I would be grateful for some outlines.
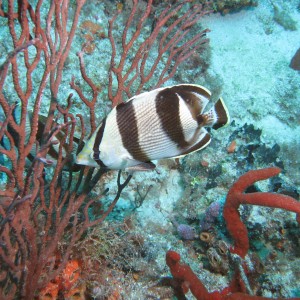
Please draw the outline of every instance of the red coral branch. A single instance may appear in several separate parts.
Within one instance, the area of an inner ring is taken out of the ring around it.
[[[75,77],[73,76],[71,81],[70,84],[71,88],[75,90],[80,98],[87,107],[89,108],[90,118],[91,134],[95,131],[96,127],[95,106],[97,102],[97,98],[100,90],[100,87],[95,84],[92,80],[87,74],[85,68],[84,60],[82,51],[81,51],[77,53],[77,55],[79,59],[81,75],[84,80],[90,87],[92,91],[92,100],[88,100],[83,93],[82,89],[75,83]]]
[[[272,177],[280,173],[281,169],[274,167],[263,169],[250,171],[240,177],[233,185],[229,191],[226,200],[223,213],[227,228],[234,240],[234,248],[230,251],[237,254],[243,258],[248,253],[249,245],[248,232],[245,224],[241,221],[238,209],[241,204],[247,204],[265,206],[276,208],[280,208],[297,213],[297,220],[300,224],[300,203],[291,197],[284,195],[273,193],[258,192],[246,194],[244,192],[247,188],[256,182],[262,180]]]
[[[222,299],[220,293],[216,292],[212,293],[209,293],[203,284],[200,280],[188,265],[184,264],[180,264],[180,256],[176,251],[169,250],[166,255],[166,262],[174,278],[180,281],[182,289],[186,291],[190,289],[192,293],[197,299],[206,300],[218,300]]]
[[[186,293],[189,289],[193,295],[199,300],[269,300],[270,298],[248,295],[244,293],[233,293],[228,295],[229,289],[225,289],[227,293],[223,292],[213,291],[215,292],[209,292],[197,276],[188,265],[180,263],[180,256],[176,251],[169,250],[166,255],[166,262],[174,278],[180,282],[182,290]],[[300,298],[288,298],[288,300],[299,300]],[[277,300],[281,300],[278,297]]]
[[[204,30],[189,38],[188,34],[202,16],[210,12],[207,7],[200,4],[191,5],[191,0],[187,0],[167,7],[160,13],[153,24],[149,36],[141,42],[139,41],[146,30],[150,17],[152,10],[152,0],[147,0],[147,5],[141,16],[137,19],[138,0],[133,0],[133,7],[129,16],[122,34],[120,46],[117,43],[113,35],[113,27],[118,15],[116,15],[110,20],[108,36],[112,47],[112,53],[109,74],[109,85],[108,96],[114,106],[123,101],[124,94],[129,98],[134,94],[140,93],[145,85],[151,80],[157,80],[151,87],[158,87],[174,76],[178,66],[209,40],[204,37],[208,30]],[[185,4],[189,4],[191,6],[184,12],[182,12]],[[131,34],[129,29],[135,27],[135,31]],[[114,81],[118,82],[115,89]],[[116,49],[121,49],[120,54]],[[163,67],[159,70],[160,63]]]

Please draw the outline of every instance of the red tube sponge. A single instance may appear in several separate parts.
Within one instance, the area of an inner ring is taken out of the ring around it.
[[[198,277],[194,274],[192,270],[188,265],[184,264],[180,264],[180,254],[174,251],[170,250],[166,253],[166,262],[174,278],[182,282],[181,285],[183,291],[186,292],[190,289],[192,293],[197,299],[206,300],[222,300],[220,293],[218,292],[209,293]]]
[[[234,240],[234,247],[230,252],[235,253],[244,258],[248,251],[249,247],[248,230],[241,220],[238,209],[241,204],[247,204],[265,206],[283,209],[297,213],[297,220],[300,224],[300,203],[293,198],[286,195],[263,192],[258,192],[246,194],[244,192],[247,188],[256,182],[262,180],[275,176],[281,172],[280,168],[274,167],[250,171],[241,176],[233,185],[229,190],[224,208],[223,214],[226,224],[228,230]]]

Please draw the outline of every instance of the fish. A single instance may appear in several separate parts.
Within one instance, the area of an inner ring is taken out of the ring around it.
[[[296,52],[292,58],[290,63],[289,66],[291,68],[297,71],[300,71],[300,47]]]
[[[208,146],[212,138],[205,127],[218,129],[230,123],[229,111],[221,97],[213,104],[211,100],[211,92],[206,88],[200,85],[190,84],[181,84],[156,89],[135,96],[113,108],[100,124],[77,156],[76,164],[115,170],[124,170],[140,171],[153,170],[157,166],[152,162],[161,159],[182,157],[193,152],[198,151]],[[208,111],[204,112],[209,102],[212,106]]]

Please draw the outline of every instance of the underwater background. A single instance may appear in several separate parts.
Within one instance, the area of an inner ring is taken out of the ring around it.
[[[157,171],[135,173],[114,208],[105,221],[90,230],[75,244],[69,260],[76,265],[76,279],[69,288],[74,294],[66,296],[66,291],[59,291],[57,297],[49,298],[36,292],[35,298],[42,299],[175,299],[173,289],[161,279],[171,277],[170,271],[165,261],[166,252],[170,249],[180,253],[182,262],[187,263],[209,291],[223,290],[229,285],[233,270],[232,263],[226,254],[232,242],[225,225],[222,213],[226,196],[233,183],[243,174],[250,170],[275,166],[282,169],[280,175],[256,183],[248,192],[274,192],[290,196],[299,201],[300,181],[300,58],[294,60],[293,69],[290,63],[300,46],[300,0],[259,0],[255,1],[213,1],[213,11],[199,19],[195,32],[208,28],[209,43],[179,66],[174,77],[165,82],[164,86],[186,83],[203,85],[211,91],[213,99],[223,98],[228,108],[231,119],[230,125],[212,133],[212,141],[208,147],[179,159],[160,160],[157,164]],[[300,229],[294,213],[269,207],[242,205],[239,210],[241,218],[247,227],[250,243],[249,257],[253,268],[247,276],[253,295],[274,298],[300,297]],[[63,105],[67,94],[74,93],[72,113],[88,114],[81,101],[69,84],[73,75],[85,94],[92,97],[89,86],[82,80],[76,53],[86,41],[90,42],[84,57],[87,74],[100,87],[95,108],[97,125],[113,106],[107,97],[108,71],[111,55],[111,46],[107,35],[108,23],[117,9],[121,11],[114,24],[116,36],[120,35],[133,1],[102,1],[90,0],[83,6],[73,44],[65,65],[64,74],[58,93],[59,103]],[[108,207],[118,191],[116,170],[105,174],[91,192],[92,197],[102,197],[100,205],[89,212],[92,219],[103,212],[103,207]],[[7,42],[6,20],[0,17],[0,65],[4,63],[8,53],[12,50]],[[46,115],[51,95],[46,89],[40,111]],[[13,104],[14,86],[9,80],[5,87],[5,93]],[[159,11],[167,5],[174,5],[175,1],[154,1],[153,6]],[[146,39],[151,29],[149,23],[140,39]],[[189,292],[176,299],[195,299]],[[46,179],[52,176],[51,167],[45,174]],[[7,179],[2,174],[0,178],[3,187]],[[4,121],[4,112],[0,109],[0,122]],[[80,135],[81,127],[77,125],[75,131]],[[144,1],[139,1],[140,5],[145,5]]]

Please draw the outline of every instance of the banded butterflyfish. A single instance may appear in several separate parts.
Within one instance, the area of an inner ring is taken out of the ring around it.
[[[155,168],[154,160],[179,157],[202,149],[210,143],[211,137],[205,127],[210,127],[217,129],[229,123],[229,115],[226,107],[221,97],[207,112],[203,112],[210,101],[211,95],[210,91],[200,85],[182,84],[157,89],[135,96],[127,101],[116,106],[107,116],[98,127],[77,157],[76,163],[96,167],[104,167],[109,169],[150,170]]]

